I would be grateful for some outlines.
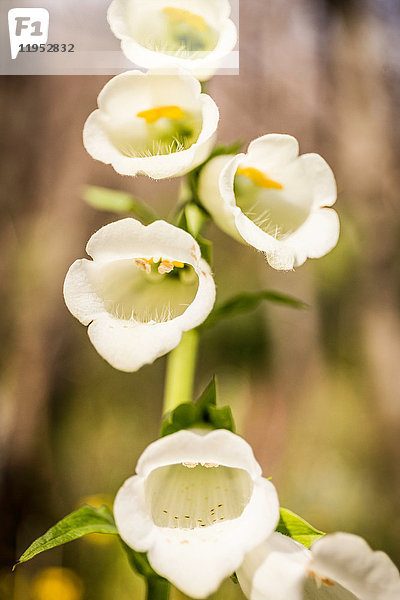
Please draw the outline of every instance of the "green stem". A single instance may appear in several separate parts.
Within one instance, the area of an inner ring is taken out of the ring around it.
[[[199,334],[197,330],[193,329],[183,334],[180,344],[170,353],[168,358],[166,380],[165,386],[163,414],[172,411],[180,404],[192,401],[194,380],[198,343]]]
[[[151,577],[146,580],[147,582],[147,591],[146,600],[168,600],[170,595],[170,583],[165,579],[158,577]]]

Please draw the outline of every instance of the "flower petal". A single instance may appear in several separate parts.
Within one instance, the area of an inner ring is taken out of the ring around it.
[[[299,154],[299,148],[298,141],[292,136],[284,134],[267,134],[258,138],[251,142],[248,149],[247,158],[244,162],[245,165],[247,159],[251,165],[262,170],[279,166],[285,166],[297,158]]]
[[[138,476],[133,476],[127,480],[119,490],[115,498],[113,510],[117,527],[121,534],[121,536],[128,545],[139,552],[146,552],[153,544],[155,540],[157,532],[146,506],[145,497],[145,486],[142,478]]]
[[[183,262],[195,266],[200,259],[200,250],[198,245],[190,234],[162,220],[157,221],[147,226],[143,225],[135,219],[128,217],[103,226],[90,239],[86,248],[87,253],[96,261],[104,262],[139,257],[160,257]]]
[[[337,533],[325,536],[312,545],[312,569],[319,574],[337,582],[356,596],[363,600],[394,600],[400,597],[400,576],[398,570],[388,556],[382,552],[374,552],[362,538],[348,533]]]
[[[133,372],[139,369],[145,364],[149,364],[170,351],[178,345],[181,339],[183,330],[176,324],[177,318],[166,322],[150,324],[145,324],[121,320],[107,314],[102,314],[91,323],[88,328],[89,338],[99,354],[114,368],[127,372]]]
[[[311,552],[290,538],[276,532],[247,554],[241,566],[237,571],[238,580],[243,591],[249,600],[303,600],[303,588],[306,575],[306,569],[311,557]]]
[[[199,195],[201,202],[211,215],[218,226],[224,231],[239,241],[243,242],[243,238],[238,233],[232,208],[227,205],[221,194],[219,183],[220,177],[225,166],[232,161],[232,156],[228,155],[222,155],[210,160],[200,172],[199,183]]]
[[[304,263],[307,258],[319,258],[330,252],[336,245],[338,241],[340,229],[339,217],[334,209],[324,208],[312,211],[309,217],[303,225],[288,238],[288,243],[295,253],[296,258],[294,266],[299,266]]]
[[[154,569],[186,594],[194,598],[205,598],[217,590],[223,580],[233,573],[242,562],[246,552],[256,545],[273,531],[279,518],[279,505],[275,489],[269,481],[261,478],[255,482],[252,498],[239,518],[202,529],[186,530],[159,528],[155,543],[148,553],[149,560]]]
[[[241,437],[229,431],[221,429],[200,435],[191,431],[183,430],[160,439],[149,445],[140,457],[136,470],[139,475],[146,477],[155,469],[163,466],[185,462],[209,462],[233,468],[240,468],[246,470],[253,478],[261,475],[261,469],[254,456],[251,446]]]
[[[308,153],[300,156],[298,160],[304,169],[308,180],[313,190],[314,201],[313,205],[315,208],[332,206],[336,202],[337,196],[337,190],[335,178],[333,173],[327,162],[319,155],[314,153]]]
[[[82,324],[87,325],[97,317],[105,313],[105,308],[101,298],[96,294],[89,277],[92,262],[85,259],[75,261],[68,271],[64,284],[64,299],[69,310]]]

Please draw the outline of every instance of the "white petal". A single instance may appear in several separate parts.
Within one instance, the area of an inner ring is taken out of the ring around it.
[[[198,245],[190,234],[164,221],[157,221],[147,226],[132,218],[125,218],[106,225],[99,229],[90,239],[86,248],[87,253],[96,261],[106,262],[114,260],[142,257],[148,258],[155,257],[160,257],[183,262],[195,266],[200,259],[200,250]]]
[[[215,283],[208,263],[202,258],[195,269],[199,279],[199,283],[197,293],[193,301],[188,307],[185,312],[174,320],[184,332],[200,325],[204,321],[211,311],[215,303],[216,293]]]
[[[312,554],[305,548],[290,538],[275,532],[268,538],[246,555],[245,559],[237,572],[240,585],[249,600],[303,600],[303,588],[307,573],[307,567]]]
[[[147,477],[152,470],[163,466],[185,462],[201,462],[214,463],[233,468],[240,468],[245,470],[253,477],[260,477],[261,469],[254,456],[251,446],[242,438],[226,430],[221,429],[200,435],[191,431],[183,430],[155,441],[147,447],[141,456],[137,465],[137,473],[143,477]]]
[[[98,108],[111,116],[131,115],[133,111],[148,108],[149,100],[156,105],[169,104],[175,104],[187,108],[193,107],[196,100],[200,97],[201,87],[198,81],[188,73],[176,67],[172,67],[166,71],[154,69],[146,73],[136,70],[127,71],[112,78],[104,87],[98,97]]]
[[[218,226],[224,231],[235,238],[239,241],[243,241],[237,230],[234,216],[232,208],[227,206],[221,194],[219,183],[221,174],[225,166],[232,161],[232,156],[228,155],[223,155],[210,160],[200,172],[198,192],[201,202],[211,215]]]
[[[88,327],[88,334],[92,343],[100,355],[114,368],[127,372],[133,372],[150,363],[167,353],[177,346],[181,340],[182,332],[176,322],[178,318],[163,323],[145,324],[120,320],[108,314],[103,314],[95,319]]]
[[[332,206],[336,202],[337,196],[337,190],[335,178],[331,169],[325,160],[318,154],[311,153],[309,154],[300,155],[299,160],[304,169],[309,183],[312,188],[315,208]]]
[[[269,481],[260,478],[256,481],[251,499],[240,518],[202,529],[186,530],[159,528],[157,537],[153,547],[149,549],[148,557],[154,569],[169,580],[184,593],[194,598],[205,598],[218,589],[223,580],[233,573],[243,561],[245,553],[271,533],[276,525],[279,513],[278,502],[275,489]]]
[[[312,545],[312,569],[319,574],[339,583],[361,600],[397,600],[400,596],[400,577],[398,569],[384,552],[374,552],[362,538],[348,533],[337,533],[325,536]]]
[[[116,524],[121,536],[128,545],[139,552],[147,552],[150,547],[154,544],[156,538],[157,532],[146,505],[145,498],[145,488],[143,479],[138,476],[133,476],[127,480],[119,490],[115,499],[113,509]]]
[[[69,310],[83,325],[88,325],[91,321],[105,312],[105,308],[101,298],[96,293],[91,283],[89,274],[92,263],[85,259],[75,261],[68,271],[64,284],[64,299]]]
[[[293,136],[280,134],[268,134],[254,140],[249,146],[247,156],[250,164],[262,170],[279,166],[281,167],[288,164],[297,158],[299,153],[299,148],[298,141]],[[244,165],[248,164],[244,160]]]
[[[295,266],[302,265],[307,258],[319,258],[330,252],[336,245],[338,241],[340,230],[340,225],[338,215],[333,209],[326,208],[323,208],[312,211],[306,222],[294,233],[288,238],[287,242],[294,251],[296,257]]]

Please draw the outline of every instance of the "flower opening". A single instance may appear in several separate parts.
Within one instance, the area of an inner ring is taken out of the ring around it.
[[[214,463],[197,464],[191,463],[182,463],[158,468],[149,475],[146,484],[146,496],[151,506],[151,515],[156,526],[186,529],[204,528],[240,517],[252,496],[253,484],[251,478],[245,470],[221,466]]]

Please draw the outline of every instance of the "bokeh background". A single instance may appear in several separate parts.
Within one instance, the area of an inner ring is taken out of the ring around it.
[[[399,208],[400,104],[400,5],[397,0],[242,0],[240,14],[240,76],[214,77],[208,88],[221,110],[220,141],[250,140],[267,132],[293,133],[300,140],[302,152],[317,151],[328,160],[337,175],[342,233],[338,247],[326,258],[308,263],[293,273],[273,272],[259,253],[240,245],[211,226],[206,234],[215,242],[214,267],[220,301],[239,291],[271,288],[297,296],[310,304],[308,312],[264,305],[251,314],[220,324],[202,338],[195,392],[200,392],[214,372],[219,376],[220,403],[231,403],[240,433],[250,441],[266,475],[273,477],[283,504],[326,531],[345,529],[365,536],[373,546],[387,551],[400,563],[400,213]],[[0,600],[129,600],[142,598],[143,584],[130,570],[117,542],[109,536],[87,538],[45,554],[10,574],[10,565],[35,537],[92,495],[91,502],[112,501],[118,486],[132,473],[139,454],[158,435],[165,369],[164,358],[132,375],[113,370],[94,352],[84,328],[68,312],[62,299],[62,283],[69,264],[84,255],[85,242],[96,229],[116,216],[91,210],[81,200],[82,185],[89,183],[130,191],[148,200],[165,217],[171,212],[180,181],[151,182],[143,178],[122,178],[84,153],[80,131],[107,77],[3,77],[2,90],[1,210],[0,251],[0,345],[1,393],[0,424],[1,541]],[[216,598],[239,600],[243,595],[230,580]]]

